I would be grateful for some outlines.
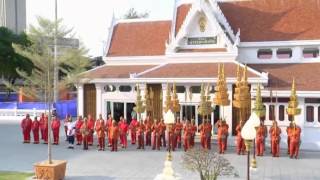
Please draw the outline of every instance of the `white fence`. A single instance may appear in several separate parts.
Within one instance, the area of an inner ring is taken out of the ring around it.
[[[29,114],[32,120],[35,116],[39,116],[46,111],[44,110],[38,110],[34,108],[35,109],[0,109],[0,120],[21,120],[27,115],[25,114]]]

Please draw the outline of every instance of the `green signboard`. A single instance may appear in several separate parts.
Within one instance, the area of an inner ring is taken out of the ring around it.
[[[188,45],[198,45],[213,44],[217,44],[217,38],[216,36],[214,37],[192,37],[188,38]]]

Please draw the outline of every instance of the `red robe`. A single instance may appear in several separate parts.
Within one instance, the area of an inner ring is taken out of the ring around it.
[[[151,120],[145,120],[145,124],[144,122],[145,128],[145,134],[146,146],[151,146],[151,139],[152,125],[150,121]]]
[[[39,130],[40,124],[38,120],[34,120],[32,123],[32,128],[34,140],[34,144],[38,144],[39,142]]]
[[[118,126],[116,125],[112,125],[110,129],[111,145],[111,151],[117,151],[118,143],[119,135],[120,131]]]
[[[104,150],[105,148],[105,133],[106,129],[104,120],[102,119],[98,119],[95,124],[95,130],[97,134],[99,147],[99,150]]]
[[[41,139],[44,140],[45,138],[44,139],[45,135],[44,136],[45,132],[45,118],[43,114],[40,118],[39,123],[41,135]]]
[[[228,136],[228,125],[226,124],[221,124],[223,125],[219,125],[217,135],[218,144],[219,152],[220,154],[225,152],[227,144],[226,145],[227,141],[228,140],[226,140]]]
[[[56,118],[55,117],[51,123],[51,126],[53,134],[54,143],[52,143],[58,145],[59,143],[59,136],[60,124],[60,120]]]
[[[76,135],[77,145],[81,145],[82,143],[82,135],[80,131],[81,127],[83,123],[83,121],[81,120],[77,120],[75,125],[76,131]]]
[[[178,144],[178,148],[181,148],[181,140],[183,125],[180,121],[179,123],[176,123],[175,126],[175,135],[176,147]]]
[[[152,127],[152,149],[155,150],[155,149],[160,150],[160,136],[161,124],[159,123],[154,123]]]
[[[26,143],[30,143],[30,134],[32,126],[32,120],[30,118],[26,118],[22,120],[21,125],[23,136],[24,141],[22,142]]]
[[[237,154],[240,155],[240,153],[245,154],[245,146],[244,141],[241,135],[241,130],[242,128],[240,124],[238,126],[237,124],[236,131],[236,143],[237,141],[236,146],[237,144],[236,151],[237,149]]]
[[[174,123],[170,129],[169,127],[168,134],[168,150],[173,151],[175,151],[176,144],[175,131],[175,125]]]
[[[192,131],[191,136],[190,146],[193,147],[194,147],[195,141],[195,137],[197,130],[197,126],[196,125],[192,125],[191,123],[191,133]]]
[[[88,145],[93,145],[93,140],[94,128],[95,122],[93,118],[89,118],[91,119],[88,119],[87,125],[88,125],[89,132],[88,139]]]
[[[131,136],[131,144],[135,144],[136,142],[136,137],[137,125],[138,123],[136,119],[132,119],[132,120],[129,127]]]
[[[107,135],[108,141],[108,146],[111,146],[111,140],[112,142],[111,134],[112,120],[113,122],[112,118],[109,118],[106,122]]]
[[[298,158],[300,142],[301,128],[297,126],[295,128],[293,127],[291,131],[290,138],[290,156],[292,159],[294,155],[296,159],[297,158]]]
[[[205,149],[205,130],[204,123],[203,123],[199,126],[200,136],[200,143],[203,149],[204,147]]]
[[[44,141],[46,145],[48,142],[48,127],[49,129],[48,124],[48,117],[45,117],[44,120],[44,125],[43,126],[44,130],[43,128],[44,136]]]
[[[127,148],[127,134],[129,126],[128,125],[126,122],[121,122],[119,123],[120,135],[120,140],[123,148]]]
[[[277,126],[272,126],[269,131],[271,138],[271,150],[273,157],[279,157],[280,149],[280,139],[281,129]]]
[[[166,147],[166,136],[165,138],[166,125],[162,122],[160,122],[160,133],[159,131],[160,137],[160,146]]]
[[[263,156],[264,150],[265,149],[264,144],[265,146],[264,142],[266,133],[265,131],[265,127],[263,126],[259,126],[256,132],[256,148],[257,156]]]
[[[138,122],[137,127],[138,144],[138,149],[144,149],[144,139],[145,125],[142,123]]]
[[[192,130],[192,125],[188,124],[186,124],[183,130],[184,132],[184,150],[187,151],[191,146],[193,129]]]
[[[210,150],[211,148],[211,137],[212,133],[211,135],[212,129],[212,125],[210,123],[206,123],[208,124],[205,124],[204,128],[205,134],[205,148]]]

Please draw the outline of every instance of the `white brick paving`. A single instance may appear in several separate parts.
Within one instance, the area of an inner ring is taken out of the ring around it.
[[[158,173],[162,172],[164,160],[166,155],[166,151],[151,151],[149,147],[144,151],[139,151],[130,145],[129,149],[113,153],[109,151],[101,152],[97,151],[96,147],[92,147],[87,153],[78,147],[74,150],[67,149],[65,141],[61,141],[61,145],[57,146],[53,146],[54,159],[65,159],[68,161],[67,170],[67,180],[144,180],[149,180],[154,178]],[[272,158],[269,154],[269,149],[267,149],[266,157],[257,157],[258,166],[258,170],[251,179],[263,180],[316,180],[320,179],[320,152],[301,152],[300,160],[290,159],[286,156],[285,151],[282,152],[282,157],[278,158]],[[47,146],[42,144],[37,145],[31,144],[21,144],[22,136],[18,124],[14,123],[8,123],[0,122],[0,171],[25,171],[29,172],[33,170],[32,163],[46,159]],[[245,179],[246,175],[246,156],[238,156],[233,153],[233,148],[229,148],[225,157],[230,160],[240,174],[240,179]],[[183,151],[179,150],[173,153],[174,159],[174,170],[186,180],[195,180],[199,179],[198,174],[185,170],[180,163]],[[223,179],[235,179],[233,178],[220,178]]]

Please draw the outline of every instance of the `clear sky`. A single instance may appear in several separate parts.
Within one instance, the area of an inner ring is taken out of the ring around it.
[[[156,19],[171,19],[173,12],[173,6],[174,0],[58,0],[58,18],[64,18],[64,24],[69,27],[73,27],[79,38],[89,50],[89,56],[98,56],[102,55],[103,41],[107,40],[108,27],[110,23],[113,10],[116,17],[120,18],[128,9],[132,7],[141,12],[147,11],[151,14],[149,18]],[[54,0],[27,0],[27,24],[37,24],[36,17],[41,16],[54,20]]]

